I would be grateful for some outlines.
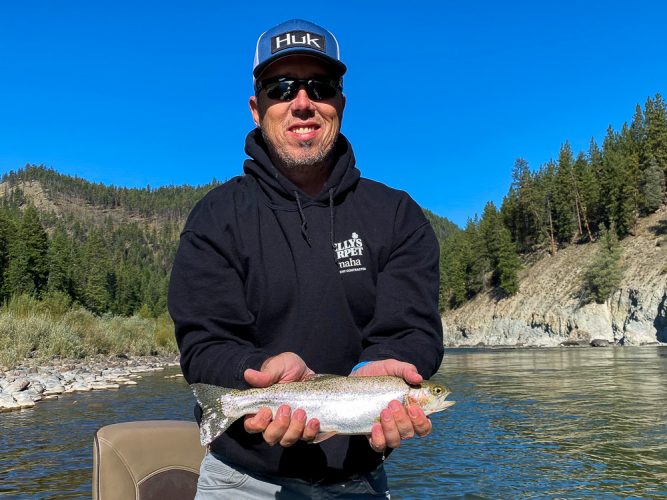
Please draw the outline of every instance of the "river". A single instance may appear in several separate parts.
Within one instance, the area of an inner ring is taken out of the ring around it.
[[[393,499],[449,498],[484,499],[533,498],[548,499],[585,498],[655,498],[667,495],[667,347],[629,347],[601,349],[447,350],[445,362],[435,379],[451,387],[456,405],[445,412],[433,416],[434,432],[429,438],[409,440],[386,461]],[[191,419],[193,399],[183,379],[166,379],[176,368],[145,377],[139,384],[114,391],[70,394],[58,400],[39,403],[34,409],[0,415],[0,497],[22,499],[91,498],[92,435],[99,426],[122,421],[156,419]]]

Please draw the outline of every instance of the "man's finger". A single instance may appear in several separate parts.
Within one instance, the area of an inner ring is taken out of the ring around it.
[[[249,433],[258,433],[263,432],[271,422],[272,418],[272,411],[268,408],[262,408],[255,414],[246,416],[244,420],[244,426],[245,430]]]
[[[386,446],[392,448],[399,448],[401,441],[401,437],[392,412],[390,409],[387,408],[381,411],[380,420]]]
[[[399,401],[391,401],[388,407],[391,412],[399,434],[401,440],[409,439],[413,437],[415,433],[413,423],[408,414],[404,406]]]
[[[311,419],[307,424],[302,435],[302,439],[309,442],[314,440],[319,432],[319,424],[320,426],[319,420],[315,419]]]
[[[287,430],[279,441],[281,446],[286,447],[291,446],[299,440],[303,434],[306,424],[306,415],[305,411],[301,409],[296,409],[293,413]]]
[[[416,434],[421,437],[424,437],[430,434],[432,430],[432,423],[430,419],[426,416],[421,408],[415,405],[410,405],[408,408],[408,414],[411,420]]]
[[[386,451],[386,442],[384,433],[381,424],[376,423],[372,425],[371,435],[369,438],[369,444],[373,450],[379,453]]]
[[[289,427],[291,410],[289,406],[285,405],[280,405],[273,420],[266,428],[263,433],[264,439],[268,444],[272,446],[278,443],[282,438]]]

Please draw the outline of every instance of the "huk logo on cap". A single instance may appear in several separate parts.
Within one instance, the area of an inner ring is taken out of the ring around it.
[[[271,38],[271,53],[273,54],[279,51],[295,47],[306,47],[318,50],[322,52],[326,52],[326,46],[324,37],[315,33],[304,31],[292,31],[290,32],[282,33]]]

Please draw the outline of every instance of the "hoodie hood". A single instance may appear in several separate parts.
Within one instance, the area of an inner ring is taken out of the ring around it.
[[[355,186],[361,175],[355,164],[355,160],[351,145],[344,135],[340,134],[334,146],[334,166],[328,179],[320,193],[313,198],[304,192],[274,166],[268,153],[268,148],[264,140],[260,129],[256,128],[247,135],[245,146],[245,153],[251,157],[244,162],[244,172],[257,180],[270,201],[272,205],[294,207],[294,202],[304,200],[306,206],[313,202],[329,204],[331,200],[346,192]]]

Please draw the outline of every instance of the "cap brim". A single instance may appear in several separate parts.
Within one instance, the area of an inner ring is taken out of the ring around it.
[[[331,66],[334,70],[337,76],[343,76],[347,69],[345,64],[338,60],[330,57],[324,54],[318,53],[312,50],[295,48],[288,51],[284,51],[277,55],[264,61],[253,69],[253,77],[256,79],[271,65],[278,61],[292,56],[301,55],[309,56],[324,62]]]

